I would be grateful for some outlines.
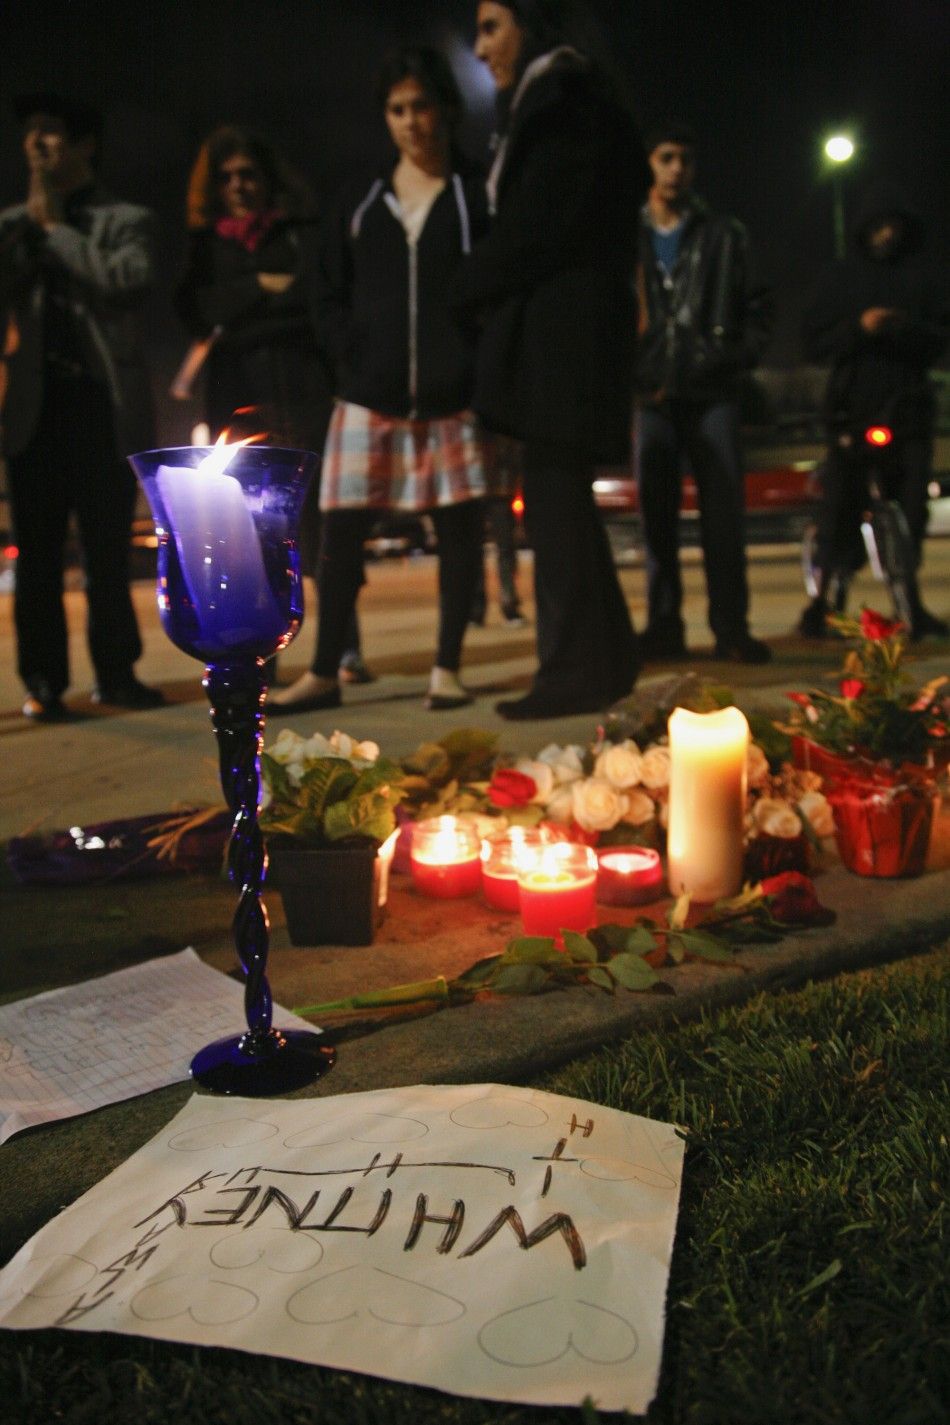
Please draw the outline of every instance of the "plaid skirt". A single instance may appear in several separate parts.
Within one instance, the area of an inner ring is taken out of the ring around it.
[[[337,400],[332,416],[323,459],[320,494],[320,509],[371,508],[419,511],[458,503],[487,494],[490,482],[491,444],[479,430],[475,417],[469,411],[438,419],[414,420],[386,416],[352,403]]]

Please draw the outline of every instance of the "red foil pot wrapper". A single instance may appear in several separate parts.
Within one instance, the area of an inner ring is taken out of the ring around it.
[[[842,861],[849,870],[868,877],[892,878],[920,876],[924,871],[929,845],[936,797],[933,788],[924,782],[890,786],[883,779],[841,778],[827,793],[834,812],[836,841]]]

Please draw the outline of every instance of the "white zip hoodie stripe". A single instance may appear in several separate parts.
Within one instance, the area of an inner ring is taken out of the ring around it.
[[[366,211],[378,195],[383,186],[383,181],[377,178],[372,184],[368,193],[352,215],[350,226],[350,236],[354,239],[359,236],[362,220]]]
[[[462,250],[464,255],[469,255],[471,251],[471,243],[470,220],[461,177],[456,172],[452,179],[461,230]]]

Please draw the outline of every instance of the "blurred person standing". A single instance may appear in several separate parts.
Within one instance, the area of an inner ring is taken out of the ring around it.
[[[630,389],[635,319],[632,285],[637,214],[646,176],[634,127],[609,92],[606,80],[587,57],[561,42],[556,5],[537,0],[505,4],[484,0],[477,5],[475,53],[489,68],[498,93],[498,134],[488,188],[494,225],[461,274],[457,292],[458,310],[481,325],[475,408],[489,429],[523,439],[525,530],[534,558],[538,668],[528,694],[495,705],[505,719],[538,719],[601,710],[629,692],[638,673],[636,639],[592,489],[595,463],[629,459]]]
[[[774,314],[771,291],[757,274],[746,228],[734,218],[714,213],[693,191],[696,167],[694,134],[689,127],[673,121],[650,132],[645,143],[653,180],[642,217],[637,285],[640,309],[636,377],[635,463],[648,578],[648,623],[640,639],[645,660],[686,657],[679,550],[679,521],[684,460],[696,483],[710,625],[718,658],[754,665],[770,660],[769,646],[750,635],[744,521],[744,474],[740,445],[740,378],[760,361],[771,335]]]
[[[946,285],[921,256],[925,232],[922,220],[895,186],[882,181],[869,188],[854,218],[849,254],[824,270],[803,323],[807,357],[831,364],[823,408],[829,431],[829,449],[822,476],[822,500],[818,516],[816,562],[820,571],[818,593],[802,614],[798,628],[805,637],[820,638],[825,634],[830,583],[836,581],[840,598],[857,563],[863,561],[859,528],[866,497],[864,430],[877,424],[893,431],[893,447],[889,453],[887,498],[896,500],[904,512],[919,566],[928,518],[928,486],[931,478],[935,401],[927,370],[944,351],[950,332],[950,308]],[[949,635],[950,625],[924,608],[916,585],[912,593],[912,638]]]
[[[98,183],[97,169],[103,124],[99,111],[50,92],[18,97],[13,108],[21,124],[28,177],[26,202],[0,211],[0,301],[6,330],[2,446],[7,463],[14,539],[18,549],[14,603],[19,672],[28,692],[22,713],[34,721],[53,721],[70,715],[61,698],[69,684],[68,634],[63,601],[64,551],[70,515],[75,514],[82,546],[88,611],[87,638],[96,678],[94,701],[130,709],[152,708],[165,701],[161,693],[140,683],[132,668],[143,650],[129,590],[129,545],[137,486],[124,456],[154,444],[151,392],[140,339],[138,311],[153,281],[153,218],[146,208],[116,199]]]
[[[317,344],[310,313],[310,286],[316,258],[317,224],[314,200],[305,183],[266,137],[240,125],[221,125],[202,144],[190,175],[187,198],[189,246],[185,271],[175,290],[175,307],[182,322],[204,356],[205,415],[213,440],[228,429],[234,438],[263,431],[269,443],[319,452],[323,449],[332,406],[333,371]],[[315,479],[307,495],[301,526],[303,567],[315,572],[320,529],[319,479]],[[341,662],[341,675],[364,682],[369,677],[360,655],[355,614]]]
[[[338,669],[346,629],[362,582],[362,543],[382,510],[425,511],[432,519],[438,540],[439,616],[438,645],[425,705],[434,711],[462,707],[473,700],[458,678],[463,638],[472,607],[479,565],[486,477],[484,447],[469,408],[474,378],[474,347],[452,318],[447,302],[450,283],[487,223],[483,183],[455,149],[454,136],[463,103],[450,68],[441,54],[429,48],[407,46],[386,57],[377,80],[377,100],[395,150],[393,164],[348,186],[325,232],[314,291],[316,332],[337,361],[337,396],[326,445],[321,492],[323,523],[318,570],[319,616],[316,653],[311,667],[293,685],[270,694],[267,705],[271,714],[335,708],[341,703]]]

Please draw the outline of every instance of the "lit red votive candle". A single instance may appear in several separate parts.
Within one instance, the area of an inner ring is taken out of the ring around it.
[[[600,852],[596,896],[598,903],[610,905],[639,905],[657,901],[664,893],[664,878],[659,854],[651,848],[616,848]]]
[[[567,842],[545,847],[520,862],[518,870],[519,899],[524,932],[529,935],[552,936],[560,942],[562,930],[571,930],[583,933],[596,922],[595,898],[597,879],[597,860],[592,848]]]
[[[482,879],[482,893],[488,904],[497,909],[517,913],[520,907],[518,876],[518,861],[526,855],[531,856],[535,850],[553,838],[534,828],[514,827],[507,831],[483,840],[481,851]]]
[[[482,876],[479,838],[474,826],[451,816],[443,816],[418,823],[413,827],[410,867],[414,886],[424,895],[439,898],[457,898],[473,894],[480,888]]]

